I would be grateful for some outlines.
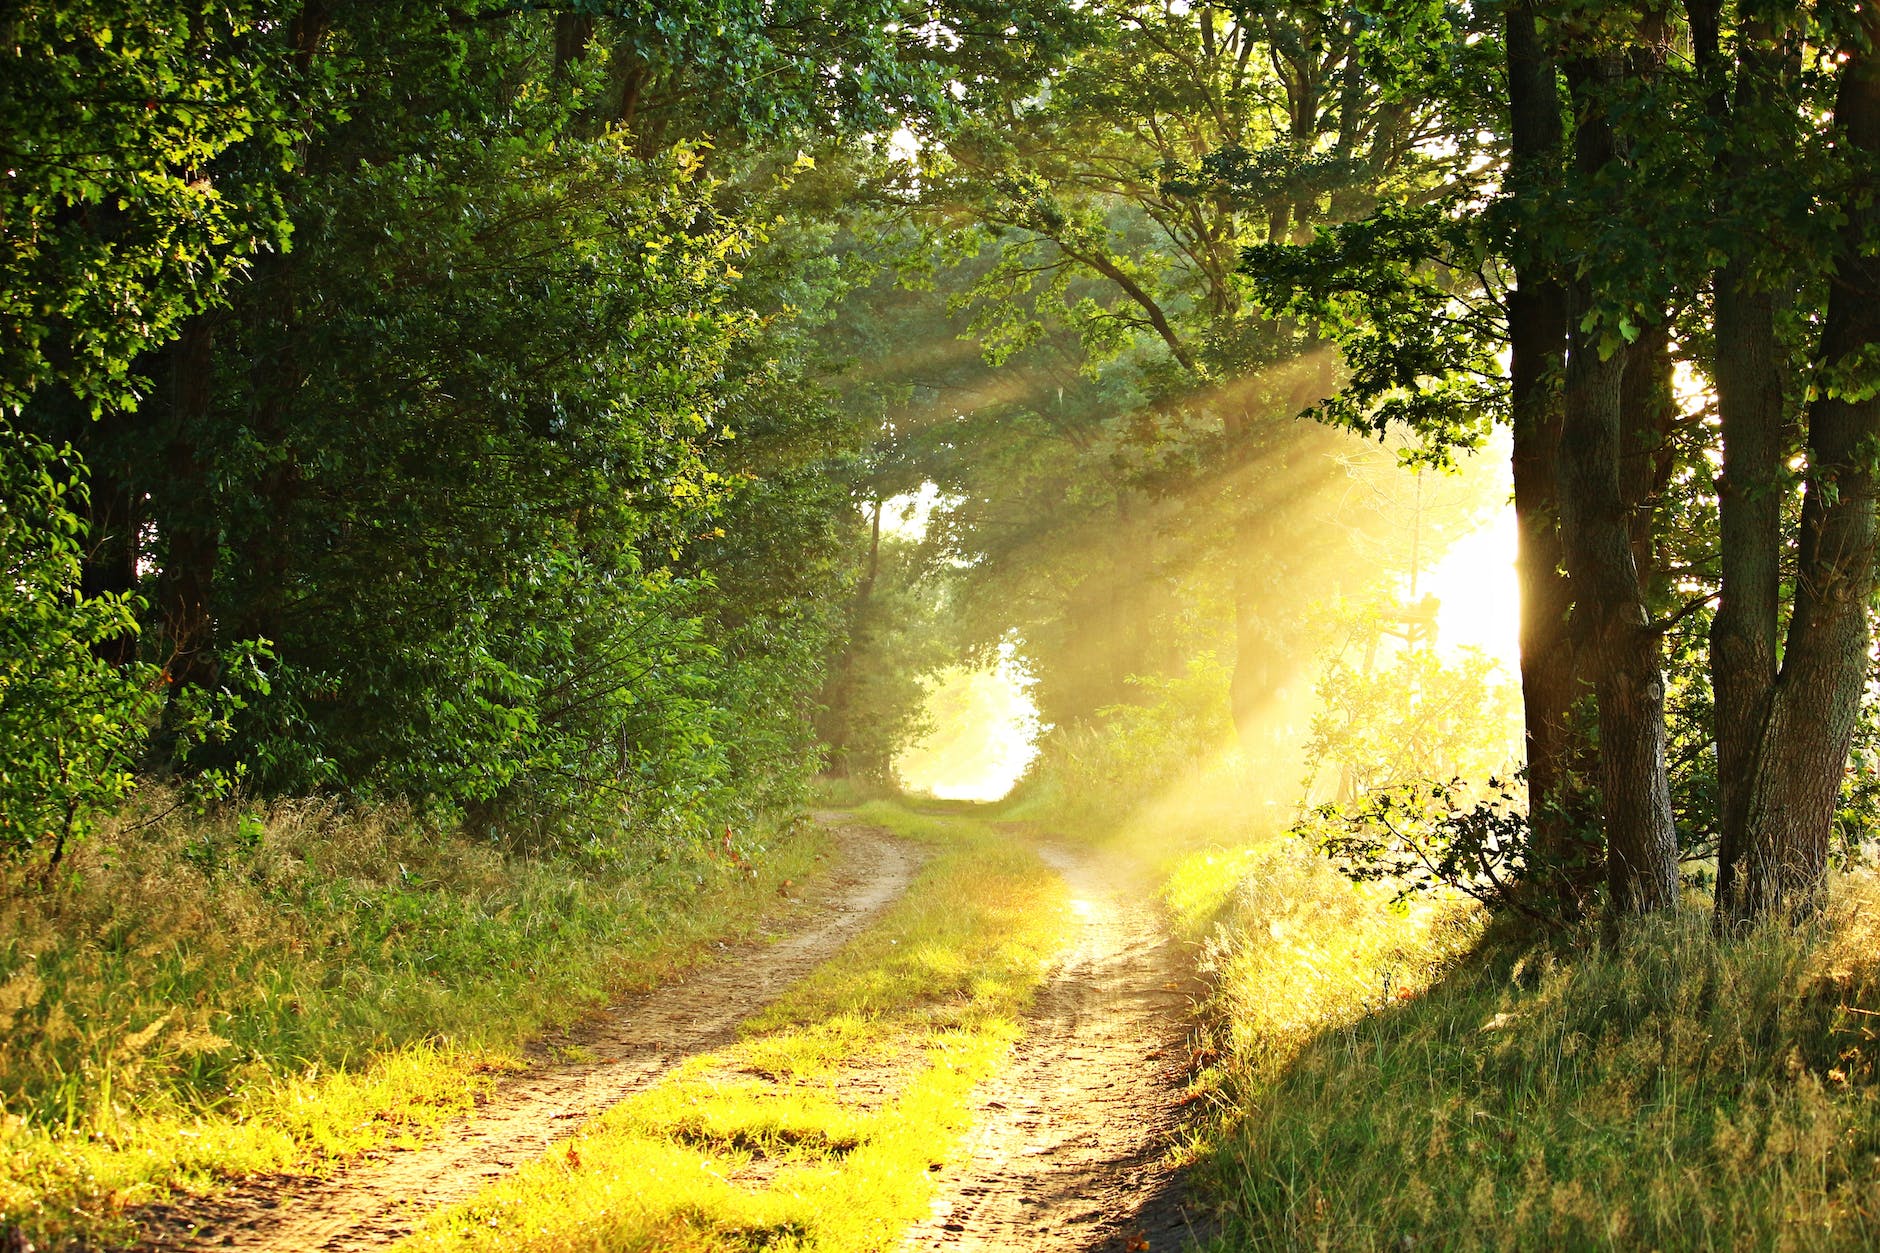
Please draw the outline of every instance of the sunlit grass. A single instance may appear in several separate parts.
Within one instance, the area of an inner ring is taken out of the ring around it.
[[[776,882],[812,874],[823,839],[807,828],[775,840],[755,872],[679,847],[633,868],[603,869],[566,860],[512,858],[395,811],[361,812],[302,802],[255,815],[201,818],[184,811],[144,829],[109,832],[78,854],[75,880],[50,893],[16,879],[0,894],[0,1231],[13,1224],[42,1247],[75,1238],[106,1240],[122,1234],[126,1207],[255,1172],[314,1169],[388,1143],[415,1142],[470,1107],[498,1072],[518,1066],[525,1036],[578,1017],[612,996],[655,981],[709,940],[749,930],[777,903]]]
[[[1880,1097],[1873,1068],[1880,1009],[1880,886],[1867,874],[1842,878],[1830,918],[1800,932],[1774,926],[1742,940],[1717,941],[1702,909],[1634,928],[1616,941],[1593,929],[1540,945],[1477,937],[1467,915],[1400,916],[1375,908],[1328,908],[1324,895],[1300,890],[1297,869],[1266,861],[1251,867],[1219,940],[1217,978],[1233,1045],[1222,1090],[1228,1117],[1206,1172],[1231,1221],[1221,1247],[1359,1249],[1861,1249],[1880,1237]]]
[[[1025,1007],[1069,933],[1064,887],[1022,843],[1006,840],[970,817],[918,814],[877,802],[861,814],[935,850],[904,899],[871,928],[745,1027],[739,1044],[692,1061],[599,1119],[533,1165],[437,1218],[403,1247],[414,1250],[893,1249],[907,1224],[924,1216],[935,1170],[970,1124],[970,1088],[1006,1059]]]

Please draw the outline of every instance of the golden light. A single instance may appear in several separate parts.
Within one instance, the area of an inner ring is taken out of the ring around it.
[[[1038,714],[1021,667],[1008,644],[998,665],[988,670],[948,669],[931,680],[925,707],[935,729],[903,750],[894,761],[894,771],[906,790],[951,800],[996,801],[1007,795],[1037,754]]]
[[[1481,526],[1456,540],[1435,565],[1420,576],[1418,591],[1438,598],[1437,647],[1446,654],[1470,646],[1497,660],[1510,677],[1518,673],[1520,604],[1517,574],[1518,531],[1513,506],[1506,506],[1487,517]]]

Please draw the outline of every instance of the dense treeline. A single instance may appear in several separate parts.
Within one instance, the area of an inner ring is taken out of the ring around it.
[[[942,519],[935,552],[987,611],[979,646],[1015,623],[1034,655],[1045,710],[1061,726],[1104,722],[1118,702],[1144,703],[1208,652],[1231,659],[1231,708],[1257,775],[1281,689],[1312,650],[1304,601],[1375,579],[1359,558],[1386,548],[1325,502],[1331,447],[1294,415],[1394,440],[1409,461],[1438,467],[1508,426],[1522,546],[1526,812],[1512,791],[1401,787],[1356,806],[1338,849],[1459,883],[1536,917],[1578,918],[1603,897],[1618,914],[1665,910],[1679,899],[1681,863],[1714,861],[1720,918],[1813,908],[1831,856],[1863,838],[1873,790],[1866,763],[1872,664],[1874,342],[1875,31],[1868,11],[1845,5],[1536,5],[1092,6],[1099,30],[1008,109],[968,120],[923,154],[919,193],[946,246],[975,258],[949,274],[955,318],[999,367],[906,438],[960,500]]]
[[[1524,592],[1523,664],[1532,824],[1527,878],[1555,908],[1576,909],[1603,864],[1608,905],[1619,914],[1670,909],[1678,900],[1681,813],[1685,851],[1715,851],[1720,919],[1816,908],[1838,821],[1867,783],[1847,768],[1869,685],[1874,512],[1872,450],[1880,408],[1872,373],[1880,290],[1873,264],[1880,100],[1873,13],[1850,5],[1528,6],[1500,11],[1505,161],[1449,188],[1427,209],[1404,200],[1294,252],[1253,252],[1245,268],[1270,291],[1338,327],[1358,371],[1333,416],[1378,429],[1398,423],[1442,436],[1421,410],[1457,388],[1472,396],[1494,353],[1507,351]]]
[[[1714,853],[1725,916],[1807,906],[1861,783],[1845,767],[1864,720],[1871,557],[1873,31],[1866,11],[1841,5],[1186,6],[720,9],[712,6],[16,5],[7,16],[8,561],[29,612],[10,614],[8,842],[51,843],[153,768],[259,790],[381,792],[448,804],[487,829],[591,834],[602,812],[660,821],[786,794],[829,743],[836,767],[883,776],[919,702],[914,677],[946,654],[1023,643],[1048,721],[1085,727],[1219,662],[1244,753],[1271,755],[1317,641],[1300,601],[1362,587],[1402,561],[1399,517],[1338,513],[1326,488],[1374,473],[1320,425],[1396,434],[1404,456],[1436,466],[1508,423],[1524,541],[1525,831],[1424,798],[1417,829],[1441,864],[1525,883],[1520,909],[1573,916],[1601,889],[1620,913],[1662,909],[1677,897],[1679,859]],[[883,503],[929,482],[944,501],[923,542],[880,533]]]
[[[875,262],[830,248],[854,213],[841,205],[897,121],[965,106],[945,85],[1027,52],[1028,38],[916,40],[882,10],[375,4],[181,4],[13,5],[5,16],[5,197],[7,564],[23,595],[8,611],[6,845],[51,850],[146,770],[268,793],[337,789],[447,804],[481,828],[606,841],[617,826],[709,821],[788,797],[817,761],[809,709],[857,567],[852,493],[869,429],[837,401],[840,294]]]

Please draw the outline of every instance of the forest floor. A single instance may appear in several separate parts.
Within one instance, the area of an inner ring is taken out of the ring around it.
[[[1180,1249],[1197,1236],[1175,1165],[1191,1071],[1190,1008],[1200,988],[1150,903],[1087,856],[1034,838],[1018,826],[905,815],[911,841],[842,813],[818,814],[838,848],[835,871],[813,888],[789,933],[770,936],[537,1045],[525,1073],[500,1080],[476,1112],[419,1149],[381,1152],[333,1175],[260,1177],[223,1194],[145,1210],[141,1249],[359,1250],[408,1242],[414,1248],[640,1248],[789,1247],[1086,1250]],[[657,1172],[669,1149],[698,1156],[695,1165],[716,1193],[679,1192]],[[772,1195],[795,1216],[751,1218]]]

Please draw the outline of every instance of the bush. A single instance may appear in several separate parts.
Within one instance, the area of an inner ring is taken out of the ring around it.
[[[133,787],[130,770],[147,737],[156,703],[151,667],[117,667],[94,654],[94,647],[136,629],[135,606],[128,596],[84,596],[80,590],[80,564],[85,525],[80,515],[86,489],[83,469],[70,449],[58,449],[0,425],[0,573],[8,588],[0,603],[0,858],[17,861],[45,848],[48,872],[58,864],[69,842],[90,830],[100,814],[117,804]]]

